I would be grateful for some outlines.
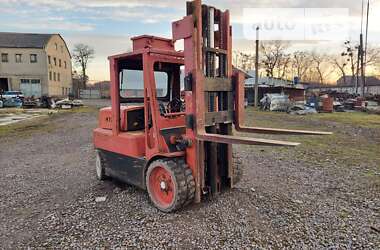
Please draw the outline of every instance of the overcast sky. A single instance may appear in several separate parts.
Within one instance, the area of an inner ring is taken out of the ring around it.
[[[171,22],[181,18],[185,13],[185,1],[176,0],[69,0],[0,0],[0,31],[17,32],[50,33],[60,33],[64,38],[71,49],[75,43],[85,43],[95,48],[96,57],[91,64],[88,72],[91,80],[96,81],[109,79],[107,56],[130,50],[129,37],[138,35],[148,34],[166,37],[171,37]],[[234,46],[234,50],[252,51],[253,42],[244,35],[244,18],[243,13],[245,8],[348,8],[350,32],[348,36],[355,36],[360,28],[361,0],[321,0],[317,1],[303,0],[210,0],[204,2],[222,9],[230,9],[232,15]],[[372,0],[369,43],[380,45],[380,0]],[[341,42],[298,42],[294,44],[293,49],[322,50],[326,52],[339,51]],[[342,41],[348,38],[342,36]]]

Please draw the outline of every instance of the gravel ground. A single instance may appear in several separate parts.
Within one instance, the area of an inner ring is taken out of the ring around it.
[[[31,247],[60,248],[128,247],[133,248],[175,248],[182,249],[199,248],[228,249],[255,248],[276,249],[280,248],[335,249],[353,248],[378,249],[380,245],[380,210],[378,173],[379,167],[370,163],[347,168],[345,162],[334,158],[326,159],[321,156],[320,162],[299,159],[297,150],[239,146],[234,148],[242,160],[243,173],[241,182],[234,189],[224,193],[215,199],[191,206],[175,214],[162,214],[150,204],[146,193],[133,187],[112,181],[98,182],[94,172],[95,156],[91,141],[91,131],[97,124],[96,112],[70,113],[52,119],[51,124],[53,128],[20,138],[16,135],[0,138],[0,226],[0,248],[10,249]],[[96,202],[95,198],[106,196],[106,202]],[[377,148],[380,142],[376,140],[369,145]],[[373,179],[366,175],[370,172],[377,176]]]

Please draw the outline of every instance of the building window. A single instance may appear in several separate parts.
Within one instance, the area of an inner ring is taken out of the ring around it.
[[[21,63],[22,61],[22,54],[16,54],[15,57],[15,62],[17,63]]]
[[[48,64],[51,64],[51,56],[49,54],[48,59]]]
[[[30,54],[30,62],[33,63],[37,63],[37,54]]]
[[[64,87],[62,87],[62,95],[66,95],[64,93]]]
[[[53,58],[54,62],[54,65],[57,66],[57,60],[54,56],[54,60]]]
[[[20,79],[21,84],[39,84],[41,83],[40,79]]]
[[[68,62],[64,61],[64,68],[67,69],[67,63]]]
[[[1,56],[1,61],[4,62],[8,62],[8,53],[2,53]]]
[[[54,78],[53,76],[54,81],[56,81],[56,72],[54,72],[53,74]]]
[[[60,73],[57,73],[57,80],[60,81]]]
[[[56,42],[55,45],[56,50],[58,50],[58,46]]]
[[[60,58],[59,60],[59,67],[63,66],[62,65],[62,62]]]
[[[61,46],[61,53],[63,53],[63,46]]]
[[[51,82],[52,78],[52,73],[53,72],[49,71],[49,79]]]

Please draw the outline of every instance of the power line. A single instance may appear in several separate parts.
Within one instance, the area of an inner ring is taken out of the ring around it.
[[[364,12],[364,0],[362,0],[362,4],[361,19],[361,33],[363,33],[363,26]]]
[[[370,0],[368,0],[367,5],[367,14],[366,25],[366,29],[365,46],[365,66],[367,63],[367,56],[368,40],[368,36],[369,20],[370,4]]]

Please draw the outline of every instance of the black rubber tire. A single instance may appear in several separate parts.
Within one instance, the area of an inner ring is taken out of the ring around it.
[[[185,177],[187,185],[187,196],[186,200],[184,204],[184,207],[190,204],[194,201],[195,195],[195,180],[193,176],[192,171],[188,165],[187,165],[183,159],[179,159],[178,162],[179,165],[183,166],[183,167],[185,170]]]
[[[96,176],[98,180],[105,180],[107,177],[105,171],[105,161],[102,156],[98,149],[97,151],[96,149]]]
[[[150,199],[156,208],[163,212],[168,213],[174,212],[184,207],[189,204],[194,200],[195,192],[195,183],[191,169],[187,166],[182,159],[161,159],[152,162],[149,166],[146,175],[146,185],[147,189]],[[150,189],[149,180],[150,175],[154,169],[159,166],[162,167],[170,174],[175,186],[174,198],[170,205],[165,207],[156,200]]]

